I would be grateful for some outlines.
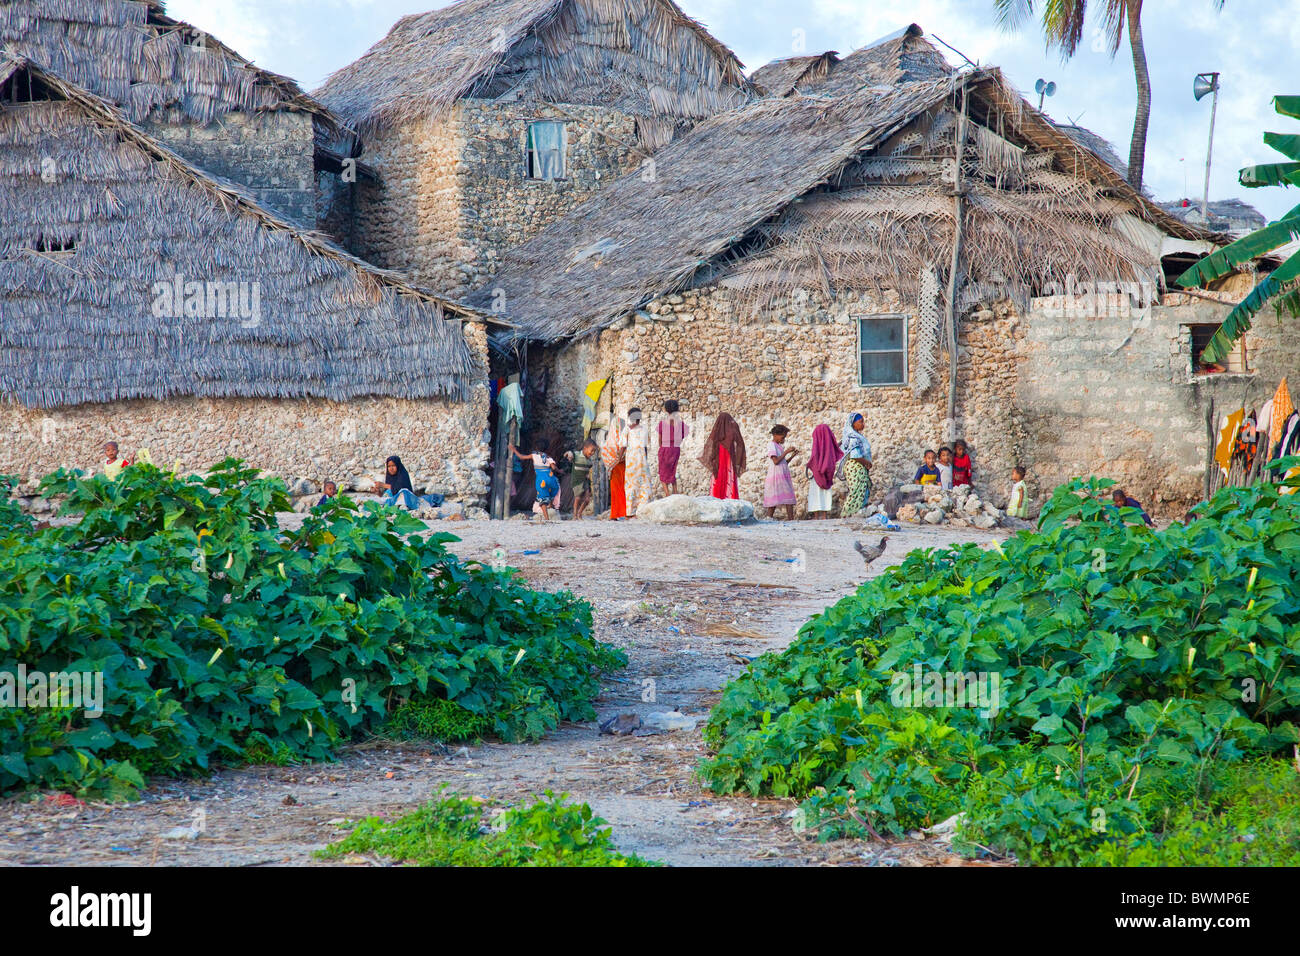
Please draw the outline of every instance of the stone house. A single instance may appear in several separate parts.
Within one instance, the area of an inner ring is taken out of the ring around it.
[[[0,55],[0,430],[0,471],[30,481],[62,465],[85,467],[99,461],[102,442],[113,437],[129,456],[145,446],[158,464],[199,469],[232,454],[287,478],[340,479],[379,467],[385,454],[402,453],[417,483],[473,502],[486,492],[484,429],[488,419],[486,322],[496,321],[362,261],[257,201],[253,191],[211,175],[128,118],[117,106],[32,60]]]
[[[446,7],[399,20],[386,37],[357,60],[332,74],[315,96],[360,136],[357,154],[376,175],[339,188],[328,202],[338,211],[328,226],[356,255],[454,295],[481,285],[494,270],[500,255],[625,174],[653,175],[653,153],[705,118],[751,100],[755,94],[736,56],[669,0],[461,0]]]
[[[792,429],[791,443],[807,452],[814,425],[825,422],[839,434],[851,412],[862,411],[875,454],[876,493],[910,478],[924,450],[963,436],[975,451],[977,489],[998,499],[1014,463],[1024,463],[1038,495],[1074,474],[1111,475],[1159,510],[1172,511],[1199,496],[1205,467],[1208,404],[1264,396],[1296,362],[1300,340],[1292,326],[1260,323],[1246,340],[1243,365],[1230,374],[1200,375],[1193,365],[1193,343],[1223,317],[1249,280],[1206,297],[1167,293],[1167,275],[1185,267],[1174,256],[1201,256],[1226,240],[1163,211],[1011,89],[997,69],[953,69],[914,26],[841,59],[832,54],[769,65],[754,75],[767,96],[707,120],[655,154],[655,176],[626,175],[503,255],[493,279],[466,299],[481,309],[500,307],[517,328],[500,336],[500,351],[531,379],[529,417],[534,428],[578,436],[581,391],[589,381],[612,378],[605,395],[615,413],[678,398],[692,427],[680,474],[685,492],[705,493],[709,476],[694,460],[717,413],[729,410],[741,425],[755,463],[741,480],[741,496],[760,501],[768,430],[778,420]],[[807,480],[795,469],[801,497]]]
[[[0,7],[0,47],[13,57],[25,58],[118,107],[128,120],[191,163],[212,175],[243,186],[258,202],[298,226],[314,229],[317,222],[318,180],[336,177],[345,154],[330,151],[327,142],[350,142],[349,134],[321,104],[304,94],[292,80],[254,66],[216,38],[167,15],[160,0],[6,0]]]

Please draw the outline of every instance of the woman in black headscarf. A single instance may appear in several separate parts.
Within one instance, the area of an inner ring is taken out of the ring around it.
[[[399,456],[391,456],[386,459],[385,468],[386,472],[384,481],[380,482],[378,486],[383,492],[382,504],[387,505],[400,504],[410,510],[415,510],[423,504],[432,507],[441,506],[443,499],[441,495],[429,495],[417,496],[414,491],[410,477]]]

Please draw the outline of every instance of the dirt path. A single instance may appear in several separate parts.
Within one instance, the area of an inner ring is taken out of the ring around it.
[[[350,748],[336,764],[222,770],[203,781],[155,781],[141,801],[127,805],[62,806],[55,800],[0,802],[0,862],[9,864],[250,865],[317,863],[311,853],[338,837],[338,823],[367,815],[396,816],[428,800],[441,783],[458,792],[514,801],[549,789],[588,803],[612,825],[619,848],[674,865],[908,864],[954,862],[944,847],[921,843],[885,845],[847,841],[824,846],[797,837],[790,825],[793,800],[721,798],[702,789],[692,772],[705,751],[699,729],[639,737],[600,735],[595,723],[566,725],[538,744],[447,748],[377,744]],[[686,528],[591,520],[543,525],[516,520],[440,524],[463,539],[451,547],[461,556],[490,562],[494,549],[541,551],[537,556],[508,553],[508,561],[540,588],[568,588],[593,602],[599,637],[628,651],[629,668],[607,681],[595,706],[600,715],[675,709],[704,718],[724,683],[744,668],[732,654],[749,657],[788,645],[803,621],[858,585],[864,570],[851,542],[868,537],[857,521],[760,522],[732,528]],[[886,556],[871,567],[872,575],[901,560],[907,550],[962,541],[988,542],[991,534],[911,526],[892,536]],[[197,840],[163,835],[203,821]],[[642,701],[651,686],[655,700]]]

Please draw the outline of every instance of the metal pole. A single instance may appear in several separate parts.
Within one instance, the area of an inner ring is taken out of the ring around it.
[[[1201,208],[1203,223],[1208,226],[1208,199],[1214,130],[1215,120],[1217,109],[1218,87],[1218,78],[1216,73],[1213,79],[1214,86],[1212,104],[1212,110],[1208,144],[1203,197]]]

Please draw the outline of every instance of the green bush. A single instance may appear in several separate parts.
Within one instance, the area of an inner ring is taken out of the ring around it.
[[[784,653],[765,655],[727,686],[704,731],[714,754],[700,770],[712,789],[804,798],[803,818],[824,837],[871,830],[899,834],[964,812],[962,827],[973,840],[1037,862],[1078,860],[1107,847],[1134,847],[1157,834],[1147,799],[1170,773],[1205,778],[1241,756],[1292,752],[1300,706],[1300,499],[1272,485],[1225,489],[1199,508],[1197,521],[1156,532],[1098,496],[1111,482],[1077,479],[1056,489],[1035,531],[1024,531],[992,550],[969,544],[941,550],[920,550],[807,623]],[[953,676],[988,674],[983,686],[998,691],[995,709],[952,697]],[[927,697],[937,674],[950,696]],[[922,693],[910,693],[918,675]]]
[[[484,801],[448,796],[389,823],[373,817],[360,821],[345,839],[318,852],[319,857],[333,860],[351,853],[371,853],[416,866],[545,866],[640,867],[657,865],[635,856],[617,853],[604,820],[595,816],[588,804],[566,804],[566,793],[557,797],[548,790],[544,798],[524,807],[500,810]],[[498,809],[496,817],[488,817],[492,809]]]
[[[204,478],[170,475],[148,465],[133,465],[116,481],[58,472],[43,482],[43,493],[67,496],[63,511],[83,514],[76,523],[34,531],[29,524],[0,532],[0,667],[45,672],[103,672],[105,689],[104,715],[96,720],[70,709],[0,707],[0,791],[34,785],[121,797],[142,784],[141,774],[204,770],[213,760],[285,762],[328,758],[339,742],[378,729],[402,702],[445,698],[482,720],[477,726],[508,740],[536,739],[563,720],[591,720],[601,671],[625,665],[623,653],[593,640],[591,607],[571,594],[533,591],[507,572],[457,560],[444,546],[455,537],[432,533],[406,512],[339,500],[308,515],[298,531],[280,533],[276,515],[290,509],[284,486],[230,458]]]
[[[417,700],[410,700],[395,709],[385,724],[384,732],[402,739],[413,738],[428,739],[443,742],[455,742],[479,739],[492,731],[492,721],[485,716],[473,713],[455,702],[440,698],[422,698]]]

